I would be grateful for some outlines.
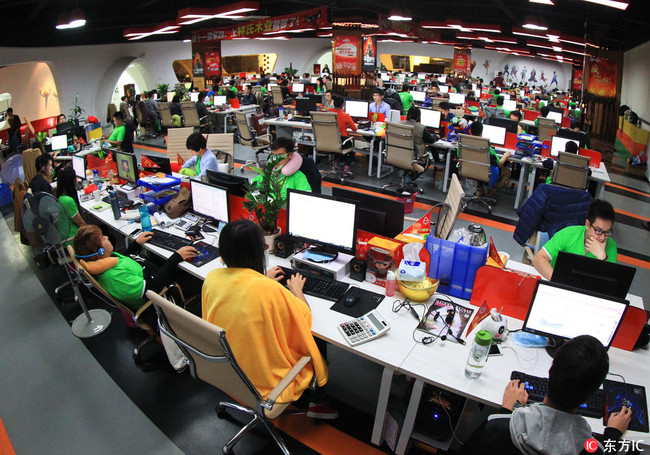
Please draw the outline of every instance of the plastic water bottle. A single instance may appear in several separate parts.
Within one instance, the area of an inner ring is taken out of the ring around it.
[[[479,377],[485,364],[486,363],[492,341],[492,334],[486,330],[479,330],[475,337],[474,341],[470,350],[465,369],[465,376],[470,379],[474,379]]]
[[[284,109],[281,107],[279,107],[279,117],[280,119],[284,119]]]
[[[94,184],[99,187],[100,183],[101,183],[101,179],[98,173],[98,171],[97,169],[93,169],[93,184]]]
[[[109,197],[114,217],[115,221],[116,220],[120,219],[121,215],[117,198],[116,192],[114,190],[110,190],[112,191],[109,191]]]
[[[142,231],[152,231],[152,227],[148,206],[144,205],[139,206],[139,211],[140,219],[142,227]]]
[[[385,290],[385,295],[391,297],[395,295],[396,287],[396,278],[395,274],[396,273],[391,270],[387,271]]]

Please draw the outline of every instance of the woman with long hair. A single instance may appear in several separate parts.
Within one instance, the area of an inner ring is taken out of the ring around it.
[[[79,202],[76,185],[76,176],[72,168],[66,167],[58,173],[56,192],[56,196],[64,207],[67,215],[71,219],[70,227],[69,238],[73,238],[80,227],[86,224],[79,212]]]

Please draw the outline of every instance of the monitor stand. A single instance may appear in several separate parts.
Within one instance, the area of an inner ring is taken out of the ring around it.
[[[128,182],[120,186],[123,191],[128,193],[128,192],[132,191],[137,188],[137,186],[136,184]]]

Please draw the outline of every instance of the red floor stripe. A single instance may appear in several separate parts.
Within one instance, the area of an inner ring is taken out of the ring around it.
[[[134,143],[134,148],[144,149],[146,150],[153,151],[165,154],[167,154],[167,149],[160,148],[154,147],[149,146],[138,143]]]
[[[619,209],[615,209],[615,212],[634,218],[637,218],[646,221],[650,221],[650,218],[637,214],[625,211]]]
[[[0,455],[16,455],[15,451],[7,433],[1,418],[0,419]]]
[[[645,261],[631,257],[619,254],[617,256],[617,260],[620,262],[628,264],[634,266],[650,270],[650,262]]]

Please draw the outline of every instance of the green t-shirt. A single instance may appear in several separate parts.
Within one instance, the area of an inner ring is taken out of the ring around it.
[[[125,136],[125,126],[123,125],[119,125],[121,126],[116,127],[113,131],[108,139],[110,141],[123,141]]]
[[[145,284],[143,269],[137,262],[130,258],[114,252],[112,255],[118,258],[118,264],[114,267],[101,274],[96,276],[97,280],[104,289],[113,297],[123,303],[134,311],[136,311],[147,301],[144,296]]]
[[[286,177],[283,184],[281,192],[281,198],[286,201],[287,195],[287,189],[293,189],[311,192],[312,191],[308,181],[305,175],[301,171],[297,171],[291,175]],[[253,179],[252,182],[260,182],[263,176],[259,175]]]
[[[562,251],[579,255],[585,256],[585,249],[584,243],[585,239],[586,225],[580,225],[578,226],[570,226],[563,229],[556,233],[543,247],[547,254],[551,260],[551,266],[554,267],[559,251]],[[617,249],[615,241],[611,237],[607,239],[605,251],[609,262],[617,262]],[[591,252],[586,255],[587,257],[596,258]]]
[[[403,114],[406,114],[414,102],[414,100],[410,92],[400,92],[399,95],[400,96],[403,108]]]
[[[71,219],[78,214],[78,208],[76,203],[72,197],[65,195],[60,195],[59,200],[63,206],[70,221],[69,233],[68,238],[73,238],[76,234],[78,230],[78,225]],[[66,245],[70,243],[69,241]]]

